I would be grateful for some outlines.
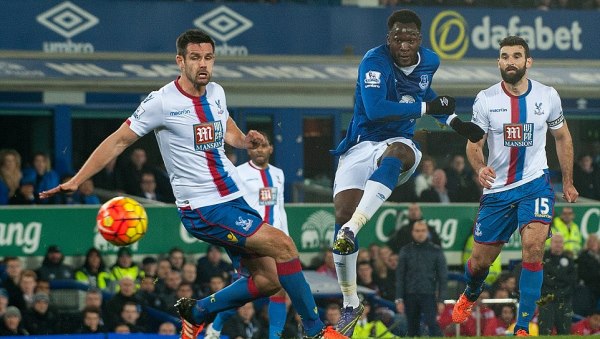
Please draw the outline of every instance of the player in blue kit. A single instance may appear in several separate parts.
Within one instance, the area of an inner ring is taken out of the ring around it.
[[[334,185],[335,226],[333,250],[338,279],[344,298],[341,318],[336,329],[344,335],[351,336],[355,325],[363,310],[357,294],[356,273],[356,262],[359,248],[356,235],[389,196],[395,187],[407,181],[417,168],[422,154],[412,140],[417,119],[426,114],[432,115],[443,124],[448,124],[460,134],[475,142],[481,139],[483,131],[471,122],[462,122],[454,113],[456,100],[449,96],[438,96],[431,87],[433,76],[440,64],[439,57],[431,50],[421,47],[421,20],[415,12],[408,10],[397,10],[389,16],[387,25],[388,31],[386,43],[367,51],[359,66],[355,95],[354,114],[345,138],[332,153],[340,157]]]
[[[62,192],[74,192],[80,184],[91,177],[143,135],[154,132],[172,185],[182,224],[191,235],[206,242],[224,247],[235,262],[240,262],[250,274],[239,279],[227,287],[202,299],[181,298],[176,304],[182,323],[181,339],[194,339],[217,312],[241,306],[252,300],[277,293],[282,288],[287,292],[295,309],[301,317],[305,334],[310,338],[346,339],[330,326],[325,326],[318,316],[318,310],[309,286],[304,277],[297,249],[292,239],[280,230],[267,224],[256,210],[252,209],[243,198],[244,190],[235,166],[225,157],[224,144],[243,149],[255,148],[266,140],[255,130],[243,133],[229,114],[224,89],[211,80],[215,59],[215,43],[211,37],[199,30],[189,30],[178,36],[176,62],[182,73],[177,79],[149,94],[128,120],[98,146],[75,176],[65,183],[39,194],[44,199]]]
[[[514,336],[528,336],[528,327],[536,308],[536,301],[540,298],[543,275],[542,263],[546,239],[550,232],[555,197],[549,178],[545,147],[548,128],[555,139],[557,154],[562,174],[563,196],[567,202],[576,202],[579,194],[573,185],[573,148],[572,139],[563,112],[559,95],[555,89],[528,78],[527,73],[533,62],[528,45],[522,37],[510,36],[501,41],[498,65],[503,81],[478,93],[473,106],[472,121],[487,132],[481,141],[467,143],[467,156],[484,189],[476,222],[473,231],[475,241],[471,255],[465,266],[466,289],[454,306],[452,318],[455,323],[461,323],[469,317],[474,303],[480,295],[491,264],[500,253],[504,243],[508,242],[515,230],[520,231],[522,247],[522,268],[519,284],[520,299]],[[488,160],[484,158],[483,148],[486,141],[489,149]]]

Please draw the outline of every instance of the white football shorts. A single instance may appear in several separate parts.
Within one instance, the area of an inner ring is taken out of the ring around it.
[[[359,143],[351,148],[340,157],[334,180],[333,196],[335,197],[339,192],[350,189],[359,189],[363,190],[367,181],[373,173],[378,167],[378,160],[390,144],[398,142],[408,145],[415,152],[415,163],[409,170],[401,173],[398,179],[397,186],[405,183],[415,172],[423,155],[412,140],[401,137],[395,137],[380,142],[368,141],[364,141]]]

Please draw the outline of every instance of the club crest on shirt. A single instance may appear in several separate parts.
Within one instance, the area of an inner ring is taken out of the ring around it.
[[[365,81],[364,79],[365,87],[365,88],[376,87],[376,88],[380,88],[381,79],[381,73],[376,71],[368,71],[365,75]]]
[[[533,134],[534,128],[533,123],[513,123],[509,124],[503,124],[504,142],[504,146],[509,147],[528,147],[533,146]]]
[[[217,113],[218,115],[222,115],[224,112],[223,108],[221,107],[221,103],[220,99],[216,100],[215,99],[215,103],[218,108]]]
[[[264,206],[268,206],[275,205],[277,202],[277,187],[264,187],[259,189],[259,205]]]
[[[543,109],[542,108],[542,104],[541,102],[539,103],[534,103],[535,108],[534,113],[536,115],[543,115],[544,113]]]
[[[427,89],[429,86],[429,79],[428,75],[424,74],[425,75],[421,75],[419,85],[419,87],[423,90]]]
[[[221,121],[210,121],[212,122],[207,122],[193,125],[194,137],[194,145],[196,151],[204,151],[218,148],[223,146],[224,133]]]

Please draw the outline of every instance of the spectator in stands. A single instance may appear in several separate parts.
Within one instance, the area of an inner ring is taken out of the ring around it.
[[[541,335],[549,335],[553,333],[561,335],[566,335],[570,333],[571,317],[573,313],[573,308],[572,299],[577,281],[577,273],[574,261],[571,255],[564,250],[564,241],[561,234],[557,233],[552,235],[550,249],[545,251],[543,260],[544,270],[543,283],[541,289],[542,300],[546,299],[546,303],[538,303],[539,315],[538,322]]]
[[[0,336],[28,336],[29,334],[23,326],[22,321],[22,316],[20,311],[17,307],[13,306],[9,306],[6,311],[3,318],[1,319],[2,321],[0,324]]]
[[[580,196],[591,199],[600,200],[600,171],[593,166],[593,158],[588,154],[584,154],[578,158],[576,165],[573,170],[573,179],[574,185],[580,193]]]
[[[139,296],[142,300],[142,304],[147,305],[154,308],[162,311],[166,311],[170,305],[167,305],[164,300],[162,300],[156,292],[154,277],[146,275],[142,280],[140,289],[138,293]]]
[[[9,199],[15,195],[20,185],[23,175],[21,171],[21,156],[15,149],[4,149],[0,151],[0,205],[8,205]]]
[[[431,202],[448,203],[456,201],[456,197],[453,193],[448,190],[447,186],[447,182],[446,173],[441,169],[436,169],[433,173],[432,187],[428,189],[423,191],[420,197],[419,201],[424,202]]]
[[[156,277],[158,273],[158,260],[153,256],[147,256],[143,258],[142,263],[142,271],[144,272],[144,276],[147,276]]]
[[[139,266],[133,261],[132,254],[131,250],[127,247],[120,247],[117,253],[116,263],[112,266],[110,270],[112,277],[113,281],[120,281],[122,278],[127,277],[131,278],[135,283],[138,288],[140,283],[143,276],[143,272]]]
[[[406,225],[400,225],[400,227],[390,238],[387,244],[394,253],[399,253],[400,249],[405,245],[412,241],[412,225],[417,221],[423,219],[423,215],[419,205],[416,203],[412,203],[408,205],[407,216],[408,221]],[[435,244],[441,246],[441,240],[439,236],[434,227],[428,225],[430,241]]]
[[[118,176],[118,171],[116,170],[117,158],[114,158],[99,172],[92,178],[96,186],[100,188],[112,191],[120,191],[122,186],[121,181]]]
[[[375,282],[373,278],[373,269],[369,261],[363,261],[357,263],[357,285],[372,289],[379,295],[379,287]]]
[[[102,325],[102,321],[101,312],[100,308],[94,307],[85,307],[82,312],[82,322],[80,326],[75,333],[84,334],[92,334],[103,333],[107,331],[105,327]]]
[[[254,303],[249,302],[238,308],[237,314],[230,318],[223,328],[222,334],[234,339],[261,339],[258,335],[261,330],[260,325],[255,316]]]
[[[20,185],[18,189],[14,195],[9,199],[9,205],[32,205],[36,204],[36,201],[34,189],[35,179],[30,177],[23,177],[21,180]]]
[[[371,305],[368,303],[364,303],[364,310],[354,329],[353,338],[394,338],[395,336],[391,333],[383,322],[377,319],[370,319],[370,315]]]
[[[50,158],[46,153],[38,152],[34,154],[32,161],[32,167],[26,168],[23,171],[23,177],[33,177],[35,182],[34,189],[37,204],[50,204],[58,202],[54,198],[46,199],[39,199],[39,193],[55,187],[60,183],[60,178],[57,172],[52,169]]]
[[[21,308],[25,307],[22,293],[19,286],[19,283],[23,269],[22,261],[17,257],[5,257],[4,261],[6,272],[6,276],[2,283],[1,287],[5,288],[8,294],[9,305],[13,305]]]
[[[177,330],[174,324],[170,322],[165,322],[161,323],[158,330],[158,334],[161,335],[175,335],[177,334]]]
[[[8,291],[4,288],[0,288],[0,318],[3,317],[7,309],[9,302],[9,296]]]
[[[426,222],[422,220],[413,224],[412,236],[413,241],[400,250],[398,268],[396,272],[397,281],[396,304],[403,304],[408,322],[408,336],[420,336],[421,332],[420,325],[421,317],[428,327],[430,336],[441,336],[442,334],[436,319],[438,304],[443,305],[443,301],[446,296],[447,278],[447,269],[446,260],[441,248],[429,241],[428,228]]]
[[[141,148],[134,148],[131,153],[128,162],[121,167],[119,175],[122,178],[123,186],[125,193],[138,196],[143,196],[141,189],[141,183],[142,173],[146,171],[151,171],[147,164],[147,158],[146,151]]]
[[[578,226],[574,221],[574,211],[572,207],[564,207],[559,216],[554,218],[551,225],[552,234],[559,234],[562,236],[564,243],[564,251],[573,258],[576,259],[582,247],[583,239]],[[550,247],[551,238],[546,241],[546,248]]]
[[[20,305],[14,304],[16,306],[20,308],[18,309],[24,310],[31,307],[33,303],[33,298],[35,294],[35,290],[37,282],[37,274],[32,270],[23,270],[21,274],[21,278],[19,280],[19,286],[22,298],[21,301],[25,303]],[[12,304],[12,298],[11,301]]]
[[[172,270],[171,264],[167,258],[162,258],[160,259],[159,259],[157,264],[156,281],[155,281],[157,293],[163,289],[164,289],[165,283],[168,275]]]
[[[70,280],[74,279],[73,268],[69,265],[64,264],[64,255],[61,250],[57,245],[52,245],[47,248],[47,252],[41,265],[36,271],[39,278],[40,279],[51,281],[56,280]]]
[[[447,189],[452,202],[477,202],[480,198],[480,192],[479,188],[473,179],[473,175],[471,170],[465,166],[465,159],[463,155],[457,154],[453,156],[449,167],[445,169],[447,180]]]
[[[226,283],[222,275],[216,275],[211,277],[210,278],[209,282],[206,292],[205,290],[205,295],[210,295],[215,293],[221,290],[228,285]]]
[[[50,282],[48,280],[40,279],[38,278],[36,285],[35,292],[36,293],[44,293],[50,296],[51,294]]]
[[[157,186],[155,176],[151,171],[145,171],[141,173],[140,188],[141,196],[147,199],[157,201],[166,202],[164,198],[157,192]]]
[[[142,317],[141,306],[137,303],[132,301],[128,301],[123,304],[120,314],[120,322],[128,325],[131,333],[144,333],[148,332],[147,325]]]
[[[188,263],[183,264],[182,271],[182,283],[190,284],[193,291],[193,298],[196,299],[202,295],[200,294],[202,290],[201,286],[197,282],[197,270],[196,266],[192,263]]]
[[[123,305],[128,302],[132,302],[136,304],[140,304],[143,302],[140,296],[136,292],[136,288],[134,280],[128,276],[124,276],[119,281],[119,291],[109,299],[106,303],[104,318],[106,326],[109,328],[115,328],[119,321],[119,317],[123,308]]]
[[[197,264],[197,271],[198,281],[206,290],[209,280],[215,275],[221,275],[224,281],[230,281],[230,274],[233,270],[233,266],[222,258],[221,247],[214,245],[208,245],[206,255],[198,259]]]
[[[82,312],[74,314],[70,313],[61,315],[62,319],[62,328],[64,333],[94,333],[105,332],[108,330],[104,325],[104,318],[106,313],[105,309],[105,305],[103,305],[103,298],[102,291],[96,287],[92,287],[86,291],[83,308]],[[98,327],[97,332],[88,332],[97,327]],[[95,313],[96,311],[99,312],[97,316],[88,313]],[[95,325],[97,319],[98,325]],[[89,319],[85,320],[87,316]]]
[[[60,319],[56,310],[49,307],[49,295],[42,293],[36,293],[33,298],[33,302],[32,307],[24,312],[23,317],[23,322],[26,329],[31,335],[41,335],[56,334],[58,329]]]
[[[96,287],[103,290],[112,289],[112,277],[110,273],[107,269],[101,254],[99,250],[92,247],[87,251],[84,263],[75,273],[75,280],[87,284],[91,287]]]
[[[422,192],[431,188],[433,184],[433,173],[436,168],[436,164],[434,159],[430,156],[424,155],[422,158],[420,165],[421,170],[419,174],[415,178],[415,193],[417,197],[420,197]]]
[[[507,335],[509,326],[515,321],[515,306],[511,304],[503,304],[500,309],[500,313],[494,318],[487,321],[485,326],[483,330],[483,336],[503,336]]]
[[[323,274],[332,278],[337,279],[337,275],[334,262],[332,249],[328,247],[328,248],[325,249],[323,257],[323,263],[315,270],[319,273]]]
[[[77,204],[92,205],[96,205],[100,204],[100,198],[94,193],[95,187],[94,183],[92,179],[88,179],[83,182],[73,194],[69,195],[69,200],[64,203],[67,204]]]
[[[595,309],[593,313],[589,316],[579,321],[571,326],[571,334],[580,335],[596,335],[600,334],[600,309]]]
[[[157,291],[158,296],[162,299],[169,308],[172,314],[177,314],[174,305],[178,299],[176,295],[177,290],[179,286],[182,282],[181,272],[172,270],[168,275],[164,285],[164,289]]]
[[[104,310],[105,306],[103,302],[103,296],[102,291],[98,288],[89,288],[86,292],[84,302],[84,307],[86,307],[99,308],[101,311]]]
[[[332,303],[328,304],[325,310],[324,321],[325,325],[328,326],[334,326],[338,323],[341,316],[341,314],[340,305],[336,303]]]
[[[177,247],[173,247],[169,252],[168,255],[168,259],[171,265],[171,269],[181,272],[183,268],[183,266],[186,262],[185,257],[183,250]]]
[[[584,285],[589,288],[594,296],[596,301],[600,301],[600,242],[597,234],[590,234],[587,240],[584,248],[581,252],[577,260],[578,275],[579,279],[583,281]]]
[[[379,254],[372,264],[373,268],[373,279],[379,290],[379,295],[383,298],[391,302],[395,301],[396,285],[396,277],[395,273],[397,268],[398,259],[398,255],[393,253],[388,246],[381,246],[379,249]]]

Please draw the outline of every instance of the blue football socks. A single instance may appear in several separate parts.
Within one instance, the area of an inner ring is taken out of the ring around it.
[[[541,297],[541,288],[543,280],[543,267],[542,263],[523,262],[519,283],[520,298],[515,331],[519,329],[523,329],[527,330],[530,322],[534,315],[536,307],[536,301]]]
[[[309,286],[304,277],[299,259],[295,258],[290,261],[276,264],[280,282],[292,301],[292,305],[301,317],[306,336],[313,336],[317,334],[323,329],[324,325],[318,315],[318,310],[313,297]]]

